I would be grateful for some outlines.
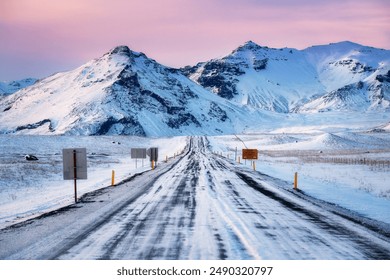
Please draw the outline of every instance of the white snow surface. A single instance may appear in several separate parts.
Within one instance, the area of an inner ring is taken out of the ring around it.
[[[260,157],[256,162],[257,170],[274,177],[292,182],[294,172],[299,172],[299,187],[308,194],[357,212],[362,215],[388,223],[390,219],[390,187],[386,180],[390,169],[389,165],[380,166],[328,163],[309,159],[318,157],[325,158],[345,158],[361,160],[365,159],[389,161],[390,155],[390,135],[386,133],[354,133],[350,132],[328,133],[273,133],[249,135],[212,137],[208,138],[214,151],[221,152],[232,160],[237,146],[239,157],[243,144],[239,139],[243,140],[247,147],[259,149]],[[111,171],[115,170],[115,183],[135,174],[150,169],[150,164],[147,159],[137,161],[137,170],[135,160],[130,158],[130,149],[137,147],[159,147],[159,162],[163,165],[166,156],[171,157],[183,150],[186,143],[186,137],[156,138],[149,138],[121,136],[88,136],[84,137],[64,136],[0,136],[0,186],[0,228],[69,204],[74,202],[73,181],[64,181],[62,177],[62,148],[86,147],[88,155],[88,180],[78,180],[78,195],[111,185]],[[29,162],[24,159],[24,154],[34,154],[40,159],[35,162]],[[246,165],[251,168],[248,161]]]
[[[390,186],[387,178],[390,171],[390,135],[386,133],[354,133],[350,132],[328,133],[319,133],[273,134],[263,134],[224,136],[209,138],[214,151],[233,160],[236,156],[241,157],[241,150],[247,148],[259,149],[259,159],[255,162],[257,170],[268,175],[290,182],[291,188],[294,181],[294,174],[298,171],[299,179],[299,188],[309,195],[354,211],[364,216],[385,222],[390,224]],[[241,163],[251,168],[251,161],[245,161],[241,159]],[[374,160],[383,162],[374,165]],[[368,161],[366,165],[361,164],[364,160]]]
[[[73,180],[63,180],[62,148],[87,148],[88,180],[77,180],[77,186],[78,198],[88,192],[111,185],[112,171],[115,170],[115,184],[134,175],[151,169],[149,158],[143,159],[131,159],[130,152],[132,148],[142,148],[159,147],[160,162],[181,152],[186,144],[185,137],[165,138],[154,139],[150,138],[118,136],[113,137],[107,136],[94,137],[48,136],[0,136],[0,228],[73,203],[74,199]],[[32,154],[37,156],[39,160],[32,162],[26,161],[24,157],[27,154]]]
[[[96,177],[93,181],[80,182],[84,187],[84,191],[95,190],[103,185],[107,175],[102,171],[118,164],[129,173],[128,148],[141,142],[160,147],[164,151],[170,153],[177,148],[189,144],[188,148],[181,156],[166,163],[160,162],[158,168],[119,186],[91,194],[81,203],[61,212],[2,231],[2,239],[11,241],[2,244],[0,256],[7,259],[240,259],[354,259],[377,258],[390,255],[390,246],[387,240],[371,232],[361,223],[355,222],[365,216],[386,224],[389,218],[389,200],[369,192],[360,191],[356,186],[347,186],[355,179],[329,180],[329,173],[334,171],[333,167],[312,168],[308,174],[313,173],[307,182],[300,184],[302,193],[292,193],[290,181],[277,179],[289,173],[285,166],[279,167],[280,160],[265,159],[257,162],[258,172],[243,163],[237,164],[231,156],[210,154],[210,148],[230,154],[236,145],[243,143],[234,136],[184,138],[148,139],[125,137],[60,137],[3,136],[2,145],[11,148],[14,144],[27,143],[23,149],[36,147],[36,155],[44,156],[37,152],[75,144],[88,145],[90,161],[96,171],[92,171],[91,178]],[[44,198],[50,196],[64,199],[63,205],[72,203],[72,184],[60,184],[49,178],[41,179],[42,184],[23,202],[38,211],[46,212],[45,206],[54,207]],[[240,139],[252,147],[259,141],[277,143],[295,142],[300,135],[282,135],[278,137],[259,135],[239,135]],[[6,204],[18,206],[6,208],[8,219],[16,218],[20,221],[25,212],[21,213],[17,200],[23,199],[24,191],[19,191],[13,202],[1,204],[2,214]],[[37,178],[37,169],[29,168],[30,178]],[[340,215],[340,206],[346,210],[349,220]],[[328,179],[327,184],[311,184],[322,179]],[[318,147],[327,148],[327,142],[318,141]],[[337,201],[328,193],[337,194],[343,198]],[[381,135],[382,139],[388,143],[388,137]],[[118,158],[120,163],[113,163],[114,158]],[[93,182],[103,182],[100,186]],[[44,236],[37,235],[43,231]]]

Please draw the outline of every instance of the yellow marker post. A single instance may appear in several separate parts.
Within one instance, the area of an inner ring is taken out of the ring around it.
[[[295,172],[294,181],[294,189],[297,190],[298,188],[298,174],[299,173]]]
[[[114,186],[115,182],[115,172],[113,169],[112,171],[111,186]]]
[[[152,161],[152,169],[153,171],[155,167],[155,163],[153,159]]]

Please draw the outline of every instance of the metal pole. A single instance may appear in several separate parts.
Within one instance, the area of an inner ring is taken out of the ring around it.
[[[237,139],[242,142],[245,148],[248,149],[246,145],[243,140],[238,137],[238,136],[234,134]]]
[[[73,150],[73,161],[74,177],[74,193],[75,203],[77,203],[77,161],[76,150]]]

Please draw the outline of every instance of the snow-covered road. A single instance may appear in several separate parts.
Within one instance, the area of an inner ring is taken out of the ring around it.
[[[378,224],[363,220],[346,211],[307,196],[303,193],[288,190],[285,182],[252,170],[211,153],[205,137],[191,137],[186,154],[168,163],[161,163],[156,169],[130,179],[114,188],[110,187],[85,195],[79,203],[0,231],[0,259],[390,259],[390,231]]]

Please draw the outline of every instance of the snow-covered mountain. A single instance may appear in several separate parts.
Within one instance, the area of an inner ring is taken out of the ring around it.
[[[343,42],[299,50],[287,48],[277,49],[262,47],[253,42],[249,41],[235,50],[227,56],[183,68],[182,71],[191,79],[216,94],[233,101],[256,108],[285,113],[290,112],[316,112],[338,110],[355,110],[359,111],[374,110],[390,110],[389,72],[390,68],[390,51],[368,47],[350,42]]]
[[[37,79],[31,78],[28,78],[20,80],[7,82],[1,82],[0,80],[0,98],[13,93],[21,89],[29,86],[33,84],[37,81]]]
[[[301,127],[308,124],[314,126],[316,121],[321,129],[339,119],[338,111],[357,114],[368,113],[382,122],[371,121],[367,126],[374,127],[388,120],[386,115],[390,110],[390,51],[366,47],[349,42],[312,47],[301,51],[287,48],[277,49],[262,47],[250,41],[235,50],[228,56],[180,69],[167,68],[140,52],[135,52],[124,46],[116,47],[105,54],[71,71],[54,74],[14,93],[0,97],[0,134],[14,133],[19,134],[112,135],[168,136],[175,135],[208,135],[252,132],[265,129],[272,130],[285,127]],[[331,119],[313,116],[313,112],[337,112]],[[385,115],[377,117],[377,111]]]
[[[86,135],[119,134],[150,136],[205,133],[209,134],[224,133],[232,133],[234,129],[234,124],[240,112],[245,110],[220,97],[213,94],[190,80],[178,71],[164,66],[140,53],[132,51],[127,46],[119,46],[97,59],[91,61],[72,71],[55,74],[0,100],[0,132],[6,133],[59,134]]]

